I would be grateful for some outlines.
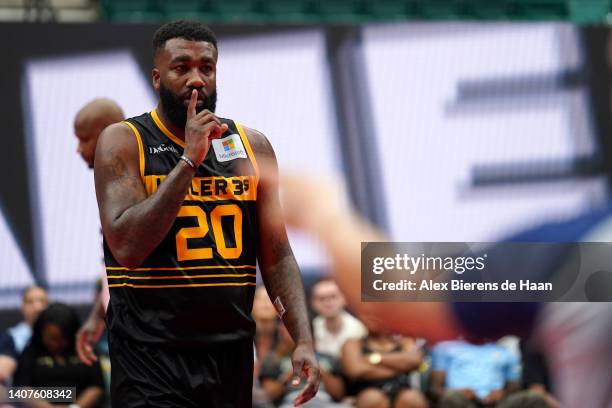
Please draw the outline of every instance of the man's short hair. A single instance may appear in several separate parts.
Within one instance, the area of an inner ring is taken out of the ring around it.
[[[212,43],[217,50],[217,40],[215,35],[210,28],[201,22],[188,20],[176,20],[163,25],[157,29],[153,37],[153,51],[156,53],[163,48],[168,40],[175,38],[180,38],[191,41],[202,41]]]

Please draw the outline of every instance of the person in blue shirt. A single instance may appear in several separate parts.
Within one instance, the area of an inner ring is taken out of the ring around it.
[[[8,333],[12,338],[17,354],[21,354],[30,339],[32,332],[32,328],[38,316],[48,305],[48,298],[46,290],[38,286],[31,286],[24,289],[22,297],[23,301],[22,306],[22,312],[24,320],[16,325],[8,329]]]
[[[429,387],[430,395],[443,403],[445,398],[454,399],[463,399],[463,405],[468,406],[473,403],[487,405],[495,404],[503,399],[508,394],[520,388],[520,361],[517,355],[508,349],[495,343],[473,344],[463,341],[448,341],[437,344],[432,351],[432,370],[429,380]]]

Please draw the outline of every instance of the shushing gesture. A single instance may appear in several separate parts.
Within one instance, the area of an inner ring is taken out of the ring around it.
[[[188,157],[193,161],[196,166],[199,166],[206,156],[210,148],[211,140],[219,138],[228,129],[228,125],[221,123],[220,119],[212,112],[206,109],[196,114],[196,106],[198,99],[198,92],[195,88],[192,92],[190,101],[187,110],[187,120],[185,128],[185,141],[186,145],[184,153]]]

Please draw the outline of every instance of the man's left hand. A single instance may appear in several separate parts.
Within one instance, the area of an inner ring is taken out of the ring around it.
[[[105,326],[104,320],[98,316],[90,316],[77,332],[75,344],[79,359],[86,365],[90,366],[98,359],[94,352],[95,345],[99,340],[104,332]]]
[[[301,378],[305,378],[307,383],[294,401],[294,406],[302,405],[314,397],[318,390],[320,381],[320,370],[312,345],[303,344],[299,344],[295,349],[292,356],[293,372],[292,386],[297,387],[301,381]]]

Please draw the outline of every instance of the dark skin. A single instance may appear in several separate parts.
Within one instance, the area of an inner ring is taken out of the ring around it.
[[[270,400],[275,401],[281,398],[284,394],[286,390],[286,385],[292,380],[291,376],[292,372],[283,372],[277,379],[269,378],[264,378],[261,383],[262,387],[265,391]],[[335,400],[339,401],[345,396],[346,392],[343,379],[339,376],[334,375],[322,368],[321,371],[321,378],[326,390]],[[288,355],[288,352],[294,348],[294,344],[284,327],[280,328],[281,333],[280,338],[275,350],[272,351],[279,359]]]
[[[148,197],[140,176],[137,141],[129,128],[121,123],[109,127],[100,135],[96,151],[95,166],[96,190],[103,232],[114,256],[121,265],[130,268],[138,267],[168,233],[182,204],[195,172],[186,162],[180,161],[154,193]],[[290,247],[281,214],[277,182],[262,180],[257,187],[257,203],[259,239],[258,259],[263,279],[271,299],[280,298],[286,310],[283,321],[297,345],[292,356],[294,371],[293,384],[297,386],[301,377],[306,378],[306,385],[295,401],[298,406],[311,399],[317,392],[320,379],[319,367],[315,357],[300,272]],[[201,163],[210,149],[211,140],[219,137],[228,129],[215,114],[207,110],[197,111],[203,104],[202,97],[213,93],[216,87],[217,52],[214,46],[207,42],[173,38],[155,54],[152,78],[154,89],[159,92],[161,83],[174,94],[183,96],[187,114],[187,124],[183,130],[171,122],[160,103],[156,111],[164,125],[185,143],[184,154],[197,165]],[[273,149],[263,134],[245,127],[245,131],[258,161],[270,162],[273,172],[278,172]]]
[[[306,385],[295,401],[296,406],[305,403],[316,394],[320,380],[320,371],[315,357],[304,291],[299,269],[289,244],[283,219],[277,215],[282,213],[278,192],[277,176],[269,180],[262,180],[258,186],[257,208],[259,224],[258,259],[263,281],[271,300],[280,299],[287,311],[282,317],[285,326],[296,344],[292,357],[293,369],[292,385],[297,386],[301,377],[306,377]],[[277,172],[277,164],[273,149],[263,134],[252,129],[245,128],[246,134],[258,160],[267,162],[270,167],[269,171]]]
[[[89,316],[77,333],[76,338],[76,348],[79,359],[86,365],[91,365],[98,359],[94,352],[94,347],[101,337],[105,328],[105,324],[104,320],[105,316],[105,312],[101,291],[98,291]]]

